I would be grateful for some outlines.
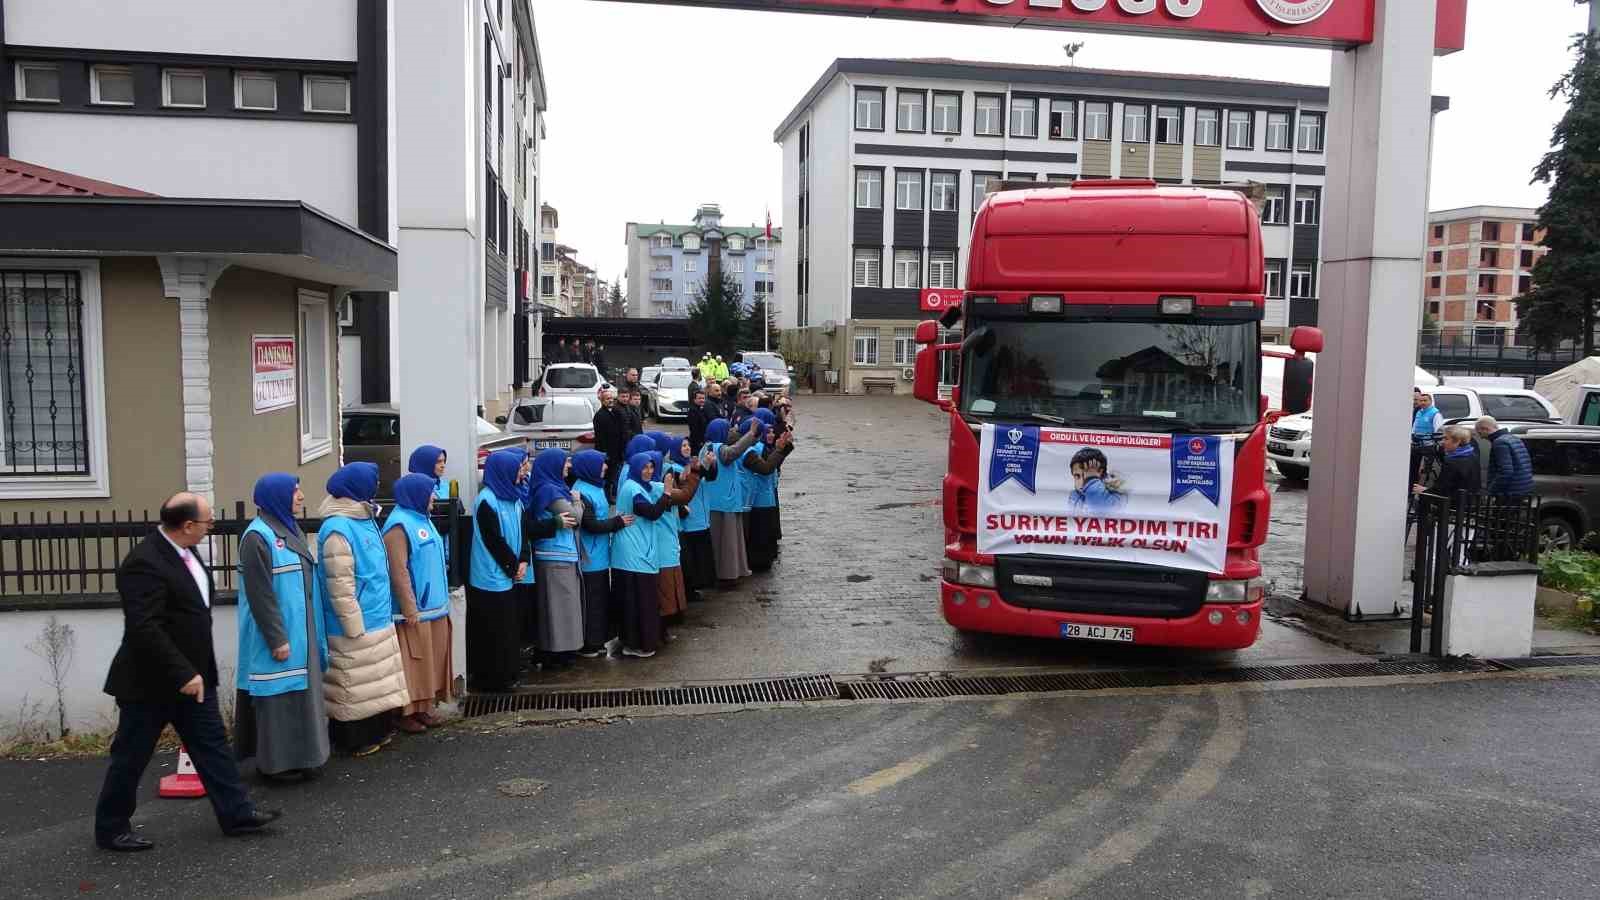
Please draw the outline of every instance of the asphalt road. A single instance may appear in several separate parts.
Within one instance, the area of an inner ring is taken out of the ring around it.
[[[244,839],[221,838],[203,801],[148,801],[136,821],[158,849],[131,858],[93,850],[89,814],[102,763],[0,763],[0,846],[6,896],[571,897],[1353,897],[1600,897],[1599,793],[1600,708],[1594,676],[1562,677],[1507,676],[1188,690],[1142,691],[1034,699],[847,704],[544,727],[498,726],[479,720],[405,741],[366,761],[338,759],[320,783],[257,792],[287,814],[277,833]]]

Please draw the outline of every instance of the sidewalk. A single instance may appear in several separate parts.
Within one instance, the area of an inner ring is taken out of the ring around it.
[[[1268,601],[1269,610],[1282,623],[1328,643],[1357,653],[1382,656],[1406,654],[1410,652],[1410,619],[1352,621],[1335,611],[1282,594],[1274,594]],[[1533,655],[1600,655],[1600,636],[1561,628],[1559,622],[1541,617],[1536,620],[1533,641]],[[1423,636],[1425,649],[1429,635],[1425,629]]]

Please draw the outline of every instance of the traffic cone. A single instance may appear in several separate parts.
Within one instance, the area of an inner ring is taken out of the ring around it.
[[[160,778],[159,789],[159,796],[165,798],[197,798],[205,796],[206,792],[203,784],[184,746],[180,745],[176,773]]]

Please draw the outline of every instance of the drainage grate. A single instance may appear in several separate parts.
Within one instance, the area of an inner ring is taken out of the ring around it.
[[[1572,656],[1547,656],[1502,660],[1496,661],[1501,665],[1511,669],[1519,670],[1528,669],[1573,667],[1588,666],[1600,666],[1600,656],[1590,655],[1574,655]]]
[[[838,699],[841,692],[829,675],[811,675],[759,681],[685,686],[672,688],[627,688],[575,691],[551,691],[470,695],[462,703],[462,716],[471,717],[517,711],[559,711],[586,712],[633,707],[675,707],[752,704]]]

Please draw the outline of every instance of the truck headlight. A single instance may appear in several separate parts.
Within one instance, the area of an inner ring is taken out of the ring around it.
[[[958,580],[960,584],[991,589],[995,587],[995,571],[993,567],[962,563],[960,566]]]
[[[1212,581],[1208,584],[1205,602],[1223,604],[1242,604],[1260,602],[1264,597],[1265,583],[1263,579],[1223,581]]]

